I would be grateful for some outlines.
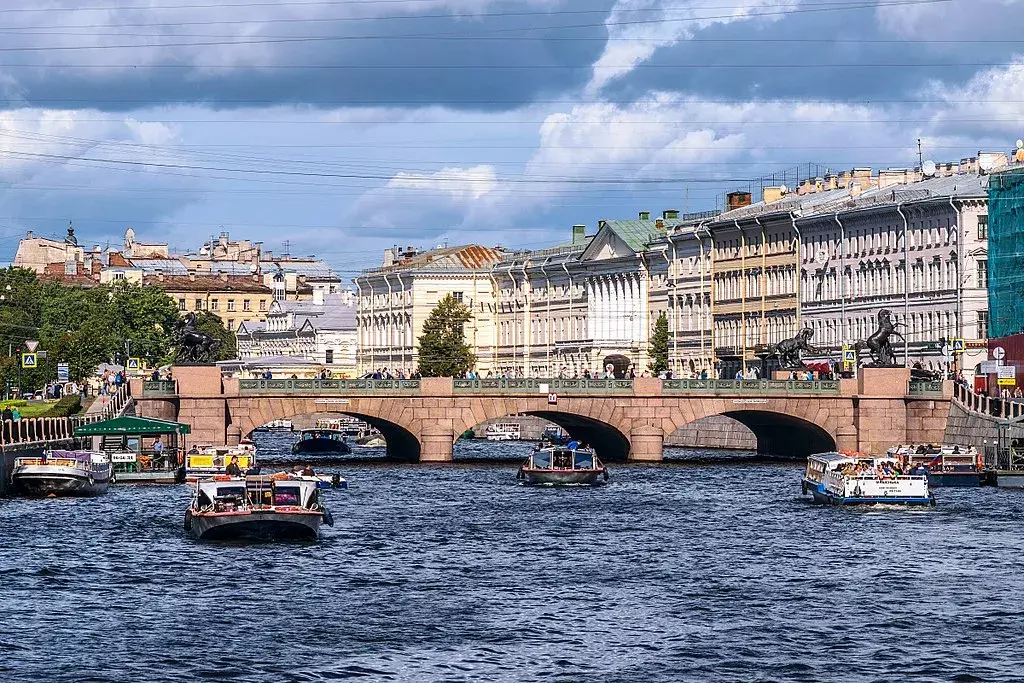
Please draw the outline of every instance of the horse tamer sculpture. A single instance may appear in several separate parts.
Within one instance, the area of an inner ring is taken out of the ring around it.
[[[175,330],[175,344],[176,348],[175,359],[179,362],[199,362],[212,360],[215,356],[220,347],[220,342],[214,338],[198,330],[196,326],[196,315],[192,312],[188,312],[177,324]]]
[[[891,312],[887,309],[882,309],[877,313],[878,329],[865,340],[860,340],[855,344],[857,349],[867,348],[872,358],[871,367],[896,367],[895,355],[890,340],[891,336],[903,340],[902,335],[895,329],[903,323],[893,321]]]
[[[801,357],[801,352],[805,351],[809,353],[820,353],[817,349],[810,345],[809,341],[813,334],[813,329],[805,328],[799,331],[795,337],[780,341],[771,352],[779,358],[780,366],[784,368],[798,368],[805,367]]]

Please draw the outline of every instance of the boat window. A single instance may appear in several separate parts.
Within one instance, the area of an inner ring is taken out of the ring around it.
[[[579,469],[592,469],[595,467],[594,462],[594,458],[592,454],[586,452],[576,451],[574,461],[574,468]]]
[[[287,487],[277,486],[274,490],[274,494],[273,501],[274,505],[299,505],[300,499],[300,487]]]
[[[556,468],[563,468],[568,469],[572,468],[573,457],[573,452],[568,450],[558,450],[554,452],[553,459],[553,466]]]
[[[228,497],[236,497],[243,500],[246,494],[246,490],[244,486],[240,486],[238,487],[218,487],[216,497],[220,499]]]
[[[535,468],[550,468],[550,452],[546,451],[539,451],[533,454],[533,462]]]

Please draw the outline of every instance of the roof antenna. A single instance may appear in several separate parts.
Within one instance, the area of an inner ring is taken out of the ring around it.
[[[919,163],[918,167],[921,168],[923,167],[923,163],[922,144],[921,138],[917,138],[917,147],[918,151]]]

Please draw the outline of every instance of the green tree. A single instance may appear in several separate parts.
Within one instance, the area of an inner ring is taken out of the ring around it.
[[[419,339],[420,372],[426,377],[456,377],[462,375],[475,364],[475,357],[465,340],[464,326],[472,317],[470,310],[461,301],[457,301],[449,294],[438,303],[424,323],[423,332]]]
[[[649,368],[652,374],[656,375],[667,370],[669,366],[668,361],[669,337],[667,315],[663,311],[656,320],[649,348],[649,355],[650,359]]]
[[[220,346],[212,361],[217,361],[233,359],[237,357],[237,340],[234,331],[227,329],[223,321],[217,314],[206,311],[197,312],[196,323],[197,330],[211,336],[219,342]]]
[[[172,345],[173,330],[179,319],[179,313],[174,301],[160,288],[129,283],[118,283],[109,291],[111,323],[118,337],[118,352],[123,353],[127,351],[125,341],[130,340],[131,356],[143,359],[148,365],[153,366],[170,360],[173,352]]]

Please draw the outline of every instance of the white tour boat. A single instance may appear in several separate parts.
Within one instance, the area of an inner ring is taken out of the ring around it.
[[[575,447],[575,442],[570,442],[569,446],[551,446],[538,449],[532,453],[518,470],[516,478],[526,485],[569,486],[593,486],[602,484],[609,479],[608,470],[597,457],[593,449]]]
[[[321,522],[333,526],[333,519],[320,499],[318,484],[313,478],[293,477],[287,474],[278,474],[271,476],[235,477],[219,476],[197,482],[192,501],[185,515],[185,529],[201,540],[248,539],[268,540],[313,539],[317,538]]]
[[[492,441],[521,440],[521,435],[519,423],[493,423],[487,426],[485,433],[486,439]]]
[[[804,494],[811,494],[815,502],[837,505],[935,505],[935,500],[929,489],[928,479],[925,474],[904,474],[902,460],[892,457],[876,457],[861,453],[828,452],[810,455],[802,484]]]
[[[12,483],[15,489],[32,496],[92,496],[101,495],[106,492],[112,478],[112,465],[106,453],[85,451],[47,450],[39,457],[21,457],[15,459],[12,475]]]

